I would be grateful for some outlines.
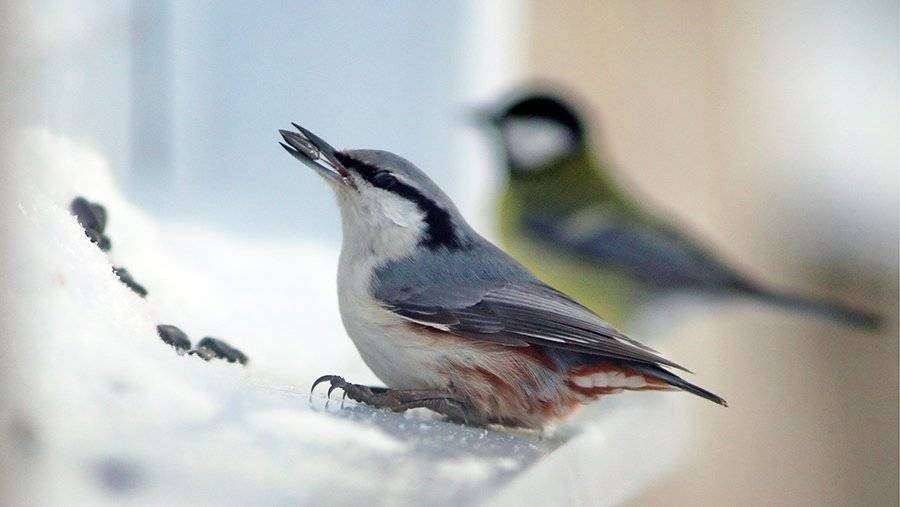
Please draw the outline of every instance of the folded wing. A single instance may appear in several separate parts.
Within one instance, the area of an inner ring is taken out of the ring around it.
[[[688,371],[683,367],[662,357],[651,349],[625,336],[588,309],[559,292],[539,282],[474,282],[460,283],[427,284],[392,294],[376,291],[376,295],[385,308],[409,320],[474,339],[499,342],[511,346],[537,345],[641,363],[664,365]]]

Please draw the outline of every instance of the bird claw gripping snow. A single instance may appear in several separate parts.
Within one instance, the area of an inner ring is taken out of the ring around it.
[[[329,401],[333,391],[340,388],[343,392],[342,403],[344,398],[348,397],[353,400],[377,408],[386,409],[396,412],[403,412],[415,408],[426,408],[445,416],[454,421],[478,425],[482,424],[465,403],[448,391],[436,389],[390,389],[382,387],[373,387],[350,383],[340,376],[334,375],[323,375],[313,382],[310,392],[310,400],[315,389],[318,385],[328,381],[330,385],[326,395]]]

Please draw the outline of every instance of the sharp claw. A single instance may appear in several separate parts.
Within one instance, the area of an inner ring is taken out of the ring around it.
[[[470,420],[469,422],[468,414],[465,409],[465,406],[462,404],[457,402],[453,402],[458,405],[459,409],[462,414],[465,425],[470,425]]]
[[[318,385],[326,381],[331,381],[334,379],[340,379],[340,377],[333,375],[323,375],[314,381],[311,388],[310,393],[310,400],[315,389]],[[330,395],[330,390],[329,393]]]
[[[335,383],[332,379],[332,383],[327,392],[327,396],[330,402],[332,392],[336,389],[340,387],[341,387],[339,383]]]

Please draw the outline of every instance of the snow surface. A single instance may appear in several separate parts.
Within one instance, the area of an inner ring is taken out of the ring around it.
[[[423,410],[397,415],[335,400],[325,406],[325,386],[308,402],[310,382],[324,373],[338,373],[356,383],[379,383],[362,362],[340,325],[334,284],[337,252],[316,243],[250,242],[185,223],[159,223],[120,195],[105,160],[83,145],[38,129],[18,133],[16,158],[0,182],[14,197],[4,199],[0,231],[7,240],[2,275],[3,364],[9,365],[0,414],[0,470],[14,487],[12,500],[32,504],[160,504],[441,503],[497,498],[502,504],[529,496],[529,482],[565,500],[572,467],[616,489],[596,504],[619,501],[666,468],[680,449],[680,424],[669,398],[646,396],[639,405],[617,400],[611,415],[587,427],[554,456],[569,456],[566,467],[547,459],[521,473],[578,431],[571,428],[544,440],[532,434],[470,428],[444,422]],[[174,324],[188,333],[194,343],[207,334],[227,341],[251,358],[247,367],[178,354],[156,336],[156,324]],[[106,232],[113,242],[109,254],[91,244],[67,207],[78,194],[106,206],[109,216]],[[144,300],[119,283],[110,266],[124,265],[150,293]],[[667,436],[649,438],[634,430],[636,422],[668,418]],[[635,469],[622,471],[621,462],[636,456],[641,463]],[[496,497],[500,486],[516,476],[517,486]],[[609,432],[632,433],[629,439],[608,438]]]

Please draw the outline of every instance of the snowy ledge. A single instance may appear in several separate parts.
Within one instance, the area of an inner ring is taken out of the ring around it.
[[[339,373],[355,382],[376,384],[341,329],[333,283],[336,253],[316,244],[247,241],[210,232],[193,224],[159,223],[122,198],[103,159],[81,145],[39,129],[19,133],[17,158],[1,182],[15,197],[5,200],[0,230],[13,244],[2,271],[3,314],[3,328],[12,338],[2,359],[13,367],[3,393],[0,470],[16,485],[14,500],[34,504],[131,503],[238,503],[450,503],[478,501],[511,504],[522,501],[613,503],[623,500],[669,468],[684,445],[687,423],[669,397],[617,397],[590,409],[572,426],[551,437],[465,427],[437,420],[424,410],[398,415],[334,400],[326,408],[323,396],[307,399],[310,381],[323,373]],[[207,334],[224,338],[250,356],[248,367],[179,354],[161,342],[154,329],[159,322],[178,325],[196,340]],[[113,246],[107,254],[91,243],[66,206],[78,194],[105,205],[110,215],[107,231]],[[112,273],[112,265],[124,265],[150,293],[140,299]],[[648,436],[634,430],[641,422],[665,418],[667,435]],[[587,479],[590,487],[572,487],[578,478]]]

